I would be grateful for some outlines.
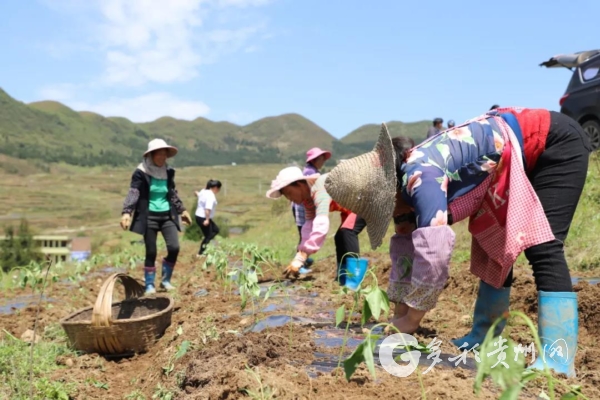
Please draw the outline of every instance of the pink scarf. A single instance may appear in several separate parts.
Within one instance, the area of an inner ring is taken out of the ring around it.
[[[484,196],[478,211],[470,217],[469,230],[472,235],[471,262],[470,271],[485,282],[497,288],[502,286],[519,254],[526,249],[555,239],[540,201],[524,171],[522,158],[518,156],[521,151],[520,145],[513,131],[501,117],[494,117],[496,122],[502,130],[505,142],[505,146],[499,163],[489,185],[480,185],[475,191],[480,192],[474,198]],[[460,209],[468,208],[473,200],[465,196],[454,201],[451,208],[460,213]]]

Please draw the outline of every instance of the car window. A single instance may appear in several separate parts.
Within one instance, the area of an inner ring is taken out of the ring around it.
[[[600,77],[599,73],[600,71],[600,60],[594,62],[587,65],[581,67],[581,78],[582,82],[587,82],[593,80],[594,80]]]

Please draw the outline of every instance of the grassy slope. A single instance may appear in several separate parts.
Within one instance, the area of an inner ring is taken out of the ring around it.
[[[32,160],[44,163],[59,162],[84,166],[106,165],[117,166],[132,165],[138,161],[149,140],[161,136],[181,149],[174,163],[179,166],[200,165],[224,165],[233,163],[272,163],[296,161],[301,163],[307,148],[315,146],[333,150],[334,159],[353,157],[365,151],[371,150],[379,132],[379,126],[374,124],[365,125],[339,140],[311,121],[298,114],[288,114],[264,118],[244,126],[240,126],[227,122],[214,122],[204,118],[198,118],[192,121],[180,120],[169,117],[162,117],[153,122],[136,124],[122,117],[106,117],[87,111],[77,112],[58,102],[52,101],[43,101],[25,104],[14,99],[0,88],[0,153],[20,159]],[[390,122],[388,126],[392,135],[408,135],[419,140],[425,135],[427,122],[408,123]]]
[[[4,204],[4,211],[0,216],[0,226],[15,222],[20,215],[26,216],[37,229],[50,232],[62,229],[74,230],[68,234],[76,235],[80,229],[93,235],[96,245],[106,241],[110,244],[137,239],[136,235],[121,232],[117,226],[123,199],[127,190],[132,168],[84,168],[62,165],[52,167],[50,173],[39,171],[29,175],[10,174],[0,169],[0,203]],[[283,200],[272,201],[265,198],[266,189],[283,164],[265,164],[261,165],[196,167],[178,168],[176,179],[179,192],[186,205],[191,209],[195,200],[193,191],[202,187],[209,178],[220,179],[225,185],[219,196],[218,214],[229,219],[231,226],[251,225],[251,228],[236,239],[272,247],[288,258],[297,243],[297,234],[288,204]],[[588,175],[588,181],[569,234],[566,251],[571,267],[586,269],[600,267],[600,249],[596,245],[600,215],[597,211],[600,204],[600,161],[595,154]],[[455,226],[458,234],[454,261],[465,261],[469,259],[470,237],[463,222]],[[316,258],[333,255],[333,240],[327,240],[325,249]],[[339,218],[334,212],[330,236],[335,233]],[[365,232],[361,236],[362,249],[368,250],[368,242]],[[388,248],[385,240],[381,252]]]

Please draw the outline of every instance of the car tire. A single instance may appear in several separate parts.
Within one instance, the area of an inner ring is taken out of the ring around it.
[[[588,120],[581,125],[583,129],[589,137],[591,146],[593,151],[597,150],[600,146],[600,123],[596,120]]]

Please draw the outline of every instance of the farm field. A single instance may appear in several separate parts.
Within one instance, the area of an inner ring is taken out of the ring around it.
[[[476,398],[473,391],[479,365],[470,353],[465,363],[457,366],[447,360],[460,354],[448,341],[469,331],[478,282],[468,271],[470,237],[465,222],[456,225],[457,243],[452,262],[451,277],[436,309],[428,313],[415,337],[426,347],[437,337],[443,362],[429,369],[432,359],[423,347],[418,370],[406,378],[393,377],[380,367],[376,352],[373,364],[375,378],[363,361],[347,381],[343,364],[337,369],[340,352],[344,361],[356,348],[365,349],[367,335],[382,333],[378,322],[388,322],[385,301],[370,305],[371,312],[383,307],[382,313],[362,322],[366,291],[386,290],[390,265],[387,242],[374,252],[367,246],[366,234],[360,235],[364,256],[370,259],[370,273],[357,297],[343,291],[333,281],[335,268],[333,240],[329,240],[315,258],[314,277],[293,281],[281,279],[281,271],[293,252],[298,237],[287,202],[266,200],[263,193],[282,165],[199,167],[178,169],[176,179],[179,192],[189,210],[193,207],[194,193],[211,177],[226,183],[219,196],[218,215],[225,217],[232,232],[229,238],[217,238],[218,243],[207,258],[195,259],[198,243],[182,239],[182,249],[173,280],[177,289],[171,325],[148,353],[124,358],[107,358],[94,354],[80,355],[71,348],[59,320],[81,308],[92,306],[105,279],[118,270],[142,279],[140,237],[118,229],[121,203],[126,193],[132,169],[84,169],[52,165],[49,172],[32,171],[1,174],[0,199],[5,206],[0,224],[9,224],[24,215],[38,231],[92,236],[94,256],[89,262],[53,266],[45,279],[46,269],[12,271],[2,275],[0,314],[0,399],[255,399],[339,399],[398,398],[459,399]],[[525,386],[519,398],[534,398],[555,390],[557,399],[569,391],[582,392],[586,399],[600,398],[600,351],[597,347],[600,333],[600,313],[596,310],[600,287],[594,278],[600,276],[600,250],[597,246],[600,199],[599,163],[596,157],[590,165],[587,185],[565,246],[579,298],[579,346],[576,357],[577,378],[555,377],[548,381],[542,376],[527,382],[506,372],[502,375],[509,386]],[[537,300],[530,268],[522,256],[516,264],[510,311],[522,311],[536,324]],[[535,340],[528,328],[514,317],[502,335],[524,346]],[[505,389],[488,379],[483,382],[479,399],[498,399]],[[39,340],[33,347],[28,342],[27,331],[34,329]],[[259,271],[256,284],[251,278],[253,266]],[[114,301],[125,296],[119,285]],[[332,225],[336,226],[338,219],[334,214]]]

